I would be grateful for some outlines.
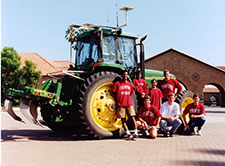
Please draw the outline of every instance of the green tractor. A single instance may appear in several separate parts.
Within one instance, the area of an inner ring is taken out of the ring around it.
[[[71,132],[79,136],[83,136],[103,138],[114,137],[119,137],[124,134],[121,121],[116,115],[116,108],[115,99],[109,94],[113,83],[121,78],[120,74],[125,69],[129,71],[129,79],[131,83],[134,78],[139,68],[149,85],[152,79],[160,80],[164,79],[162,71],[148,70],[144,70],[144,49],[143,42],[146,36],[141,39],[139,44],[136,43],[138,36],[134,34],[123,32],[121,28],[115,27],[93,26],[87,27],[78,27],[83,29],[76,38],[76,51],[75,66],[70,66],[70,68],[59,75],[57,72],[51,75],[58,79],[47,80],[37,89],[27,87],[21,91],[10,88],[7,92],[8,97],[4,104],[7,111],[15,120],[22,121],[22,119],[15,114],[12,108],[12,101],[15,99],[21,99],[20,105],[21,111],[29,121],[40,126],[45,125],[57,132]],[[188,104],[192,102],[191,96],[191,92],[187,91],[183,91],[177,99],[180,104],[182,109]],[[41,124],[37,119],[37,107],[39,107],[43,120]],[[136,95],[132,95],[132,99],[135,106],[137,106]],[[137,56],[137,46],[140,46],[140,57]]]

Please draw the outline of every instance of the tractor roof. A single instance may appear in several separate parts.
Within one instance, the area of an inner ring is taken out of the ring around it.
[[[113,27],[99,26],[90,26],[92,27],[88,26],[90,27],[80,27],[80,36],[79,34],[78,39],[80,39],[84,37],[89,36],[95,32],[93,31],[103,31],[103,34],[106,35],[115,35],[127,37],[137,39],[139,36],[136,34],[125,32],[122,31],[122,29],[117,27],[118,28]]]

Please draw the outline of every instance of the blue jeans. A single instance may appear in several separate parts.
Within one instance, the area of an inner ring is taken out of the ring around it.
[[[187,128],[184,132],[184,134],[189,135],[193,132],[194,132],[194,127],[198,127],[198,130],[202,130],[201,129],[204,124],[206,120],[205,118],[198,118],[194,120],[190,120],[188,124],[189,128],[190,129]]]
[[[171,122],[166,120],[161,120],[160,125],[161,128],[164,133],[168,132],[167,131],[166,127],[168,126],[172,126],[172,130],[171,128],[170,133],[175,133],[178,128],[182,123],[183,122],[179,119],[175,120]]]

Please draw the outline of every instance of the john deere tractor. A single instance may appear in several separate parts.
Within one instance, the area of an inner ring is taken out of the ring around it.
[[[128,70],[130,83],[133,80],[139,68],[143,74],[150,87],[150,81],[154,78],[159,81],[163,79],[163,71],[147,70],[144,69],[144,49],[143,42],[147,36],[144,36],[137,45],[136,41],[139,37],[134,34],[123,32],[121,28],[116,27],[94,26],[78,27],[79,29],[83,28],[80,32],[76,39],[76,49],[75,66],[70,66],[69,70],[58,73],[51,74],[55,79],[45,81],[38,89],[27,87],[21,91],[10,88],[7,92],[8,96],[5,102],[5,108],[14,119],[20,121],[24,121],[15,114],[12,108],[12,101],[15,99],[21,99],[20,107],[22,112],[29,121],[38,125],[46,125],[54,131],[61,132],[71,132],[79,136],[86,136],[103,138],[110,137],[118,137],[124,134],[121,121],[116,115],[116,105],[115,100],[110,94],[111,87],[113,86],[114,82],[121,79],[120,73],[125,69]],[[191,101],[191,92],[187,91],[183,91],[178,97],[178,101],[183,109]],[[40,107],[41,116],[44,120],[40,123],[37,119],[37,107]],[[135,106],[137,106],[136,95],[132,95],[132,99]],[[140,54],[138,58],[137,54],[137,47],[139,46]]]

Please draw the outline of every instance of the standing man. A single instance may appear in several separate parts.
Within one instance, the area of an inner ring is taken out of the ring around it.
[[[148,84],[143,78],[142,80],[142,75],[141,71],[138,71],[137,74],[137,78],[133,80],[133,85],[134,83],[135,90],[138,94],[138,96],[144,98],[147,94],[148,96]]]
[[[160,89],[158,88],[157,87],[157,82],[154,78],[151,82],[152,86],[153,87],[149,89],[149,94],[151,97],[151,104],[158,108],[160,110],[162,103],[162,99],[163,95]]]
[[[138,112],[138,122],[137,120],[138,128],[139,128],[143,131],[146,136],[150,135],[151,138],[155,139],[157,136],[157,128],[159,128],[159,124],[161,119],[161,115],[159,111],[155,106],[151,105],[151,100],[150,96],[146,96],[144,101],[144,105]]]
[[[193,98],[194,102],[194,103],[188,105],[185,109],[182,116],[184,121],[185,128],[184,129],[184,134],[189,135],[191,135],[192,132],[194,132],[194,127],[196,127],[198,128],[196,134],[200,135],[201,137],[201,129],[204,124],[206,120],[205,119],[205,110],[204,105],[200,103],[200,98],[198,94],[194,94]],[[187,122],[186,115],[188,114],[189,112],[189,118],[190,120],[188,124]]]
[[[134,109],[132,101],[131,96],[133,93],[133,89],[132,85],[128,80],[128,71],[124,70],[122,74],[122,80],[116,82],[112,88],[111,91],[111,95],[116,97],[117,108],[117,112],[118,118],[121,118],[123,127],[125,129],[127,136],[128,134],[128,139],[138,140],[138,135],[137,126],[135,118],[136,114]],[[126,124],[126,112],[130,118],[131,117],[132,122],[133,124],[134,132],[134,136],[132,136]]]
[[[179,106],[175,101],[174,103],[175,97],[176,96],[172,93],[171,92],[168,96],[168,101],[162,104],[162,106],[160,110],[160,112],[162,115],[162,119],[160,123],[160,126],[163,132],[165,137],[169,136],[167,135],[167,131],[172,138],[173,136],[173,135],[181,124],[182,124],[182,122],[179,118],[180,114],[180,110]],[[169,131],[167,130],[167,126],[172,126],[172,129]]]
[[[144,99],[147,94],[148,96],[149,91],[148,87],[148,83],[143,79],[142,80],[142,75],[141,71],[138,71],[136,77],[138,77],[133,80],[133,85],[134,85],[137,96],[138,102],[138,109],[144,105]]]
[[[163,94],[162,102],[165,103],[163,102],[168,101],[168,95],[171,93],[175,94],[173,93],[175,93],[175,89],[177,88],[177,93],[176,91],[175,98],[176,98],[178,94],[182,91],[182,87],[178,81],[176,79],[170,78],[170,72],[167,70],[165,70],[164,73],[164,79],[159,83],[159,87],[161,90]]]

